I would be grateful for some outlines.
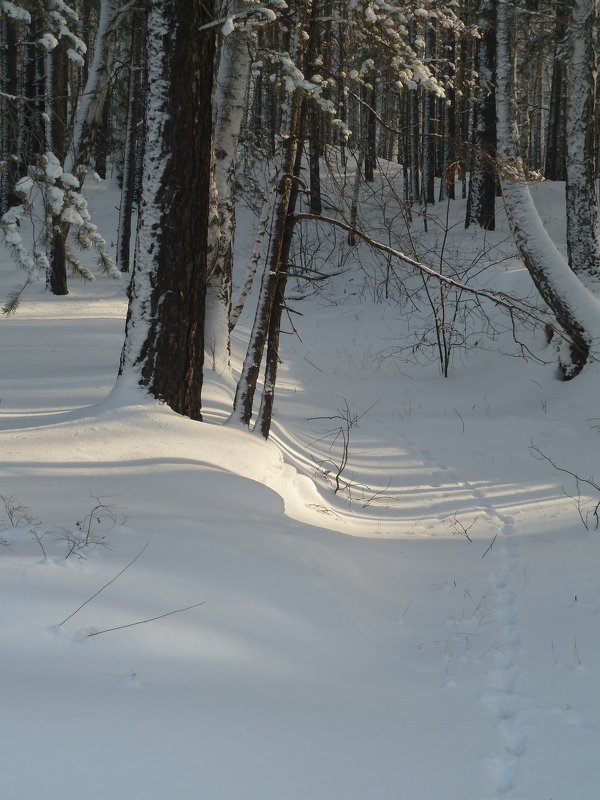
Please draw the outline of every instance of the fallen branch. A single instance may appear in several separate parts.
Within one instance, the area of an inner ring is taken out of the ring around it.
[[[541,324],[547,322],[543,318],[534,313],[530,308],[524,307],[514,298],[504,293],[475,288],[443,274],[400,251],[374,239],[359,229],[335,218],[302,212],[297,212],[290,215],[291,219],[298,221],[306,220],[325,223],[341,229],[355,235],[372,248],[392,255],[407,265],[426,275],[433,277],[441,283],[458,290],[467,292],[477,297],[482,297],[505,309],[512,314],[516,311],[525,317]]]

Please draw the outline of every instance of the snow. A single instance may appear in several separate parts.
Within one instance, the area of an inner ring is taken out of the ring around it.
[[[73,225],[80,226],[84,225],[84,221],[80,214],[73,208],[67,206],[62,210],[61,219],[62,221]]]
[[[5,14],[15,20],[22,23],[28,24],[31,20],[31,15],[27,10],[7,0],[2,0],[2,8]]]
[[[0,410],[0,490],[19,524],[12,528],[0,504],[6,546],[0,546],[0,632],[4,657],[0,693],[5,796],[21,800],[123,799],[376,800],[471,800],[596,797],[600,788],[599,753],[600,585],[598,575],[600,533],[580,523],[575,484],[532,450],[532,444],[564,468],[598,480],[598,364],[567,384],[556,380],[553,350],[527,332],[522,337],[540,360],[513,358],[519,348],[499,327],[495,339],[456,354],[448,380],[421,351],[401,353],[420,321],[382,298],[375,258],[362,249],[357,260],[340,239],[330,258],[339,257],[349,270],[314,293],[291,280],[301,338],[284,337],[272,442],[223,423],[230,411],[232,379],[207,374],[205,424],[191,422],[150,401],[128,376],[115,384],[126,314],[125,287],[106,281],[71,283],[68,297],[52,298],[40,283],[28,287],[17,315],[3,321],[3,368]],[[498,230],[492,234],[451,227],[446,253],[474,263],[484,242],[496,267],[482,274],[484,285],[525,295],[532,289],[507,240],[506,220],[498,208]],[[88,181],[84,190],[101,232],[115,230],[116,191]],[[334,495],[331,477],[342,452],[334,434],[346,409],[360,418],[352,428],[342,491]],[[545,218],[558,218],[558,194],[542,183],[533,195]],[[241,263],[252,246],[250,215],[241,215],[237,226]],[[233,340],[233,363],[240,368],[251,303]],[[6,294],[19,276],[1,253],[0,289]],[[121,630],[106,631],[198,604],[205,605]],[[66,553],[88,530],[93,546]],[[380,175],[366,196],[383,196],[385,183]],[[464,219],[464,202],[454,202],[451,223]],[[440,232],[416,235],[425,250]],[[98,497],[105,507],[89,519]],[[380,209],[372,225],[387,225]]]
[[[58,43],[57,38],[52,34],[46,31],[36,42],[47,51],[50,51],[57,47]]]

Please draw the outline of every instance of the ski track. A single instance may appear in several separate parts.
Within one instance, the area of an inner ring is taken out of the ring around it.
[[[492,546],[500,550],[499,566],[486,577],[491,590],[495,596],[494,623],[496,627],[496,642],[492,650],[493,663],[481,679],[481,701],[491,714],[496,730],[498,741],[497,749],[487,756],[485,764],[487,799],[510,797],[516,788],[520,762],[526,753],[527,745],[527,731],[524,725],[518,686],[520,677],[519,656],[521,649],[521,635],[517,606],[517,593],[515,589],[515,577],[519,571],[519,548],[512,517],[497,510],[494,505],[482,492],[465,480],[461,479],[446,465],[437,461],[429,450],[401,433],[401,437],[412,451],[419,455],[425,465],[443,473],[449,477],[455,485],[463,487],[472,495],[474,502],[474,511],[481,511],[497,531],[497,536]]]

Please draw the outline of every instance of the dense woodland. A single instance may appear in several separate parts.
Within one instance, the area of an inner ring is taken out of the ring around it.
[[[389,193],[403,226],[424,225],[431,206],[467,198],[465,226],[494,230],[496,204],[503,200],[518,251],[548,312],[563,378],[576,377],[600,346],[600,248],[597,224],[598,97],[596,84],[597,4],[594,0],[501,2],[497,0],[408,3],[401,0],[224,0],[146,0],[1,0],[0,5],[0,205],[3,242],[24,272],[23,286],[4,302],[5,314],[16,312],[23,288],[43,275],[49,292],[64,296],[73,277],[92,277],[78,256],[79,248],[96,249],[100,270],[109,276],[131,271],[129,312],[120,369],[181,414],[201,420],[203,369],[229,370],[230,337],[255,280],[256,309],[231,420],[269,435],[277,376],[282,316],[289,313],[287,285],[292,274],[313,282],[327,277],[326,258],[316,267],[296,255],[306,229],[344,237],[350,246],[373,246],[434,284],[503,306],[513,325],[543,323],[548,317],[512,297],[471,286],[463,274],[443,270],[443,259],[394,247],[361,225],[360,188],[392,164],[402,166],[400,188],[390,185]],[[121,190],[115,264],[89,214],[82,186],[86,176],[117,179]],[[567,259],[555,247],[533,205],[528,183],[545,179],[566,183]],[[235,208],[241,198],[256,211],[256,243],[248,264],[235,260]],[[449,322],[432,307],[432,324],[444,375],[449,371],[444,355]],[[321,192],[324,179],[339,186],[335,197]],[[34,221],[32,241],[25,237],[26,221]],[[262,376],[261,402],[254,397]]]

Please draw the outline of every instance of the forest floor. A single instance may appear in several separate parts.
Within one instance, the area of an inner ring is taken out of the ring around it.
[[[292,282],[293,327],[287,323],[271,442],[225,424],[252,314],[250,307],[233,339],[233,377],[206,376],[205,423],[193,423],[148,400],[135,386],[115,383],[126,314],[125,286],[100,278],[90,285],[73,280],[68,298],[50,297],[39,284],[28,289],[16,316],[1,321],[0,450],[0,636],[2,655],[0,759],[4,797],[14,800],[243,800],[595,800],[600,790],[600,537],[593,511],[600,496],[585,480],[600,483],[600,368],[593,363],[572,383],[558,381],[553,350],[540,331],[522,331],[515,343],[509,322],[493,307],[486,322],[472,303],[445,298],[443,312],[455,321],[450,375],[442,378],[429,313],[416,293],[420,278],[397,279],[402,267],[338,241],[328,248],[308,237],[314,265],[341,274],[323,283]],[[485,286],[530,296],[529,279],[515,258],[502,217],[494,235],[463,230],[464,201],[457,200],[446,223],[446,205],[433,208],[439,222],[414,219],[414,247],[437,268],[443,244],[445,266]],[[393,244],[394,213],[382,176],[377,176],[369,230]],[[88,190],[95,218],[109,242],[115,231],[116,191],[102,184]],[[561,185],[534,186],[542,218],[559,241],[563,224]],[[240,264],[251,247],[252,216],[243,212],[239,224]],[[12,290],[20,277],[1,253],[0,291]]]

